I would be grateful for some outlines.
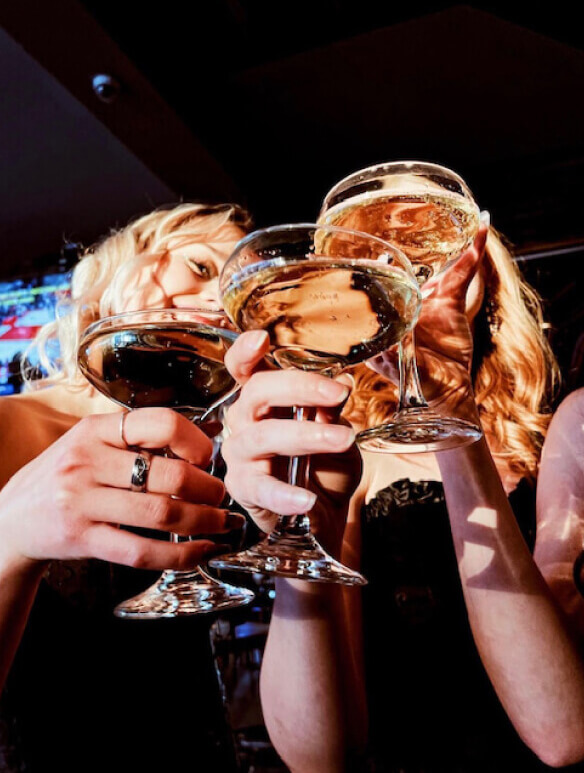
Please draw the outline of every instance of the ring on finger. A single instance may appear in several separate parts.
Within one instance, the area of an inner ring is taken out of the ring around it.
[[[150,464],[152,456],[143,451],[137,454],[134,460],[131,477],[130,490],[133,492],[145,493],[146,491],[147,481],[150,468]]]
[[[125,436],[125,421],[129,413],[130,412],[125,410],[121,415],[119,427],[119,436],[122,443],[126,448],[130,449],[131,447],[127,440]]]

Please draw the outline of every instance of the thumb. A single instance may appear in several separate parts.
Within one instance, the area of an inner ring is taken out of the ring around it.
[[[445,274],[441,284],[441,293],[450,296],[464,296],[482,261],[485,250],[488,231],[488,227],[482,224],[473,243],[468,249],[464,251],[460,257],[456,262]]]
[[[269,339],[267,333],[262,330],[252,330],[240,334],[235,342],[229,349],[225,356],[225,364],[232,377],[242,386],[256,370],[263,369],[263,360],[269,349]]]

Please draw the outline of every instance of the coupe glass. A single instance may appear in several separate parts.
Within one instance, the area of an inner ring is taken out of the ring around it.
[[[336,184],[325,197],[319,217],[319,222],[356,229],[375,235],[401,250],[409,258],[424,295],[423,284],[449,268],[473,242],[479,227],[479,209],[466,183],[454,172],[444,167],[424,162],[406,161],[380,164],[353,173]],[[400,392],[398,409],[389,423],[362,431],[357,438],[360,448],[372,451],[405,453],[440,450],[471,444],[482,436],[481,428],[469,421],[440,414],[429,407],[424,397],[418,377],[413,330],[400,343]]]
[[[268,358],[277,367],[317,372],[330,377],[385,350],[396,343],[416,322],[421,302],[420,292],[409,262],[400,251],[376,237],[346,229],[312,224],[288,224],[256,231],[239,242],[223,269],[220,279],[220,291],[224,307],[235,325],[241,330],[262,329],[268,332],[271,346]],[[358,585],[366,582],[364,577],[329,556],[312,534],[308,514],[280,515],[274,531],[254,547],[244,552],[216,557],[208,563],[215,568],[264,572],[307,580]],[[292,485],[306,485],[309,457],[291,458],[288,479]],[[309,419],[314,412],[298,406],[293,413],[297,420]]]
[[[224,354],[238,335],[228,327],[228,319],[224,313],[200,309],[168,309],[164,308],[123,313],[103,318],[92,324],[85,330],[79,347],[78,362],[82,373],[97,389],[118,404],[128,409],[157,406],[173,408],[196,423],[203,421],[237,390],[237,386],[224,365]],[[250,590],[223,583],[208,575],[200,566],[191,571],[166,570],[154,585],[135,597],[119,604],[114,611],[118,617],[145,619],[173,617],[222,610],[251,602],[254,595]],[[178,542],[186,538],[172,533],[171,541]]]

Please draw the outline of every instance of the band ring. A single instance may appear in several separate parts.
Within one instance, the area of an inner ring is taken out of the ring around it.
[[[126,448],[131,448],[126,439],[125,434],[124,427],[125,421],[130,411],[124,411],[121,415],[119,427],[119,436],[122,443]]]
[[[146,490],[147,480],[150,468],[150,463],[151,457],[147,456],[143,453],[138,453],[134,460],[131,478],[130,491],[135,492],[144,493]]]

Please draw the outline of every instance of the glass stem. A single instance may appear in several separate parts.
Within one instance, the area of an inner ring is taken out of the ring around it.
[[[280,515],[273,534],[278,539],[288,537],[296,541],[309,538],[310,532],[310,522],[307,513],[291,515]],[[310,456],[305,456],[290,457],[288,468],[288,484],[305,487],[307,483],[310,465]],[[293,407],[293,414],[294,420],[301,421],[313,420],[316,411],[314,407]]]
[[[170,581],[176,579],[187,580],[195,580],[201,577],[200,567],[198,566],[193,569],[183,571],[168,569],[163,572],[163,577]],[[177,544],[183,542],[190,541],[194,539],[193,537],[179,535],[178,533],[170,532],[169,539],[172,544]],[[195,424],[199,423],[198,414],[190,410],[186,411],[179,411]],[[167,458],[176,458],[169,448],[165,448],[162,454]],[[210,464],[210,474],[213,474],[215,463],[215,453]]]
[[[417,366],[414,336],[414,330],[412,329],[402,338],[399,344],[399,367],[400,389],[398,413],[414,409],[423,410],[428,409],[428,405],[424,397],[420,383]]]
[[[188,582],[195,582],[201,580],[201,576],[200,567],[198,566],[193,569],[180,571],[172,569],[164,570],[162,577],[168,582],[172,582],[178,580]],[[192,539],[191,537],[186,537],[173,532],[171,532],[169,537],[172,544],[177,544],[181,542],[188,541]]]

